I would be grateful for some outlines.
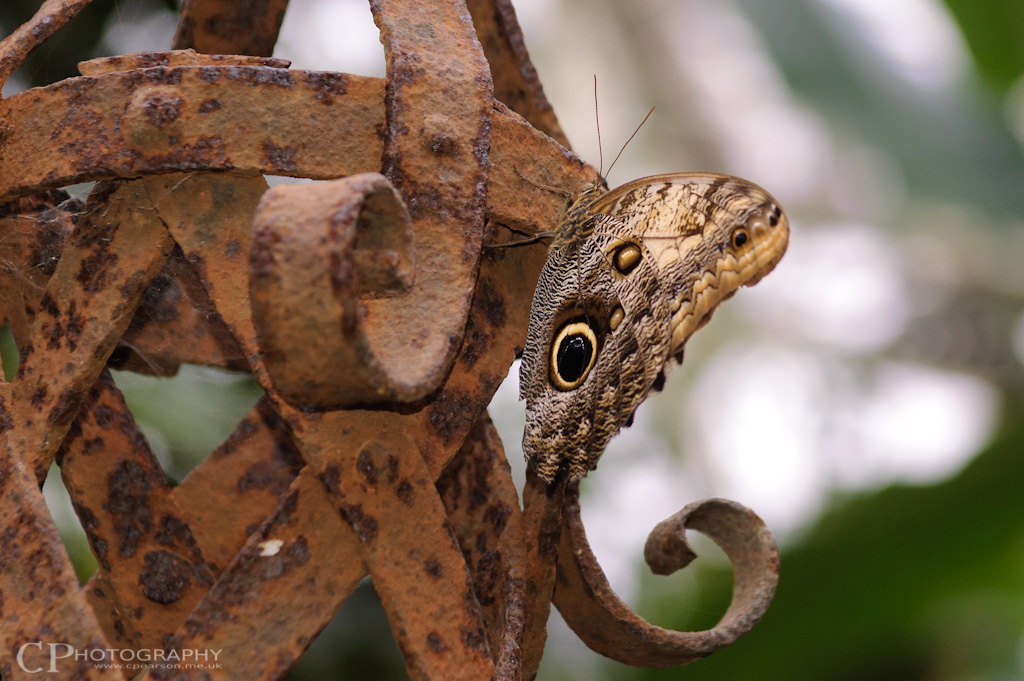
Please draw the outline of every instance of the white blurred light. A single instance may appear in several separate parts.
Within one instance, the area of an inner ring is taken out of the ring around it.
[[[129,13],[121,12],[112,13],[104,34],[102,51],[109,55],[115,55],[149,51],[161,51],[169,49],[177,27],[179,16],[175,13],[164,10],[154,10],[140,16],[137,5],[134,11]]]
[[[958,472],[992,436],[999,404],[996,388],[973,376],[912,365],[887,363],[869,370],[866,383],[841,362],[811,353],[798,353],[761,344],[725,348],[702,370],[687,405],[688,450],[705,457],[719,478],[717,492],[746,503],[763,516],[776,533],[785,534],[810,520],[835,485],[849,489],[868,489],[894,483],[931,484]]]
[[[24,80],[17,75],[13,75],[3,84],[2,93],[2,97],[6,98],[28,89],[28,87]]]
[[[704,119],[721,143],[730,171],[751,178],[770,188],[774,194],[789,201],[805,200],[816,192],[831,155],[831,140],[827,127],[818,115],[794,101],[762,38],[744,15],[730,2],[704,3],[680,2],[672,5],[660,28],[672,33],[667,41],[695,92],[695,105],[705,111]]]
[[[687,405],[688,451],[705,459],[717,477],[716,495],[727,496],[749,506],[765,519],[774,532],[783,533],[801,525],[818,510],[826,491],[825,462],[819,450],[826,392],[826,379],[815,359],[787,350],[763,345],[735,346],[722,349],[699,375]]]
[[[996,390],[991,384],[974,376],[920,366],[893,363],[880,365],[875,373],[862,416],[865,483],[886,483],[892,479],[914,484],[932,484],[957,472],[971,456],[982,448],[992,435],[999,400]]]
[[[655,434],[655,429],[650,420],[651,404],[645,404],[636,412],[634,425],[621,431],[613,440],[602,457],[598,469],[590,473],[580,486],[584,494],[581,510],[590,543],[613,589],[624,599],[630,601],[638,587],[636,571],[643,562],[644,545],[648,534],[658,522],[670,516],[698,497],[697,491],[691,486],[677,460]]]
[[[964,42],[955,21],[943,5],[935,0],[820,0],[856,25],[869,45],[880,53],[900,76],[918,87],[935,90],[951,87],[963,79],[969,60]]]
[[[893,247],[893,242],[881,231],[870,225],[847,223],[820,226],[811,231],[794,229],[788,251],[781,265],[769,276],[741,300],[758,317],[809,339],[860,352],[880,349],[895,339],[903,330],[908,320],[910,304],[898,254]]]
[[[1024,366],[1024,313],[1018,319],[1015,325],[1013,333],[1013,348],[1019,362]]]
[[[326,70],[377,77],[385,76],[385,58],[378,31],[367,2],[355,0],[291,0],[273,56],[292,60],[292,67],[297,69]]]

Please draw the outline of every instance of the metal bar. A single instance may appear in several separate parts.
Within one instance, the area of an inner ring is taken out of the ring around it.
[[[63,660],[66,648],[58,648],[62,663],[50,678],[67,679],[123,679],[118,670],[97,668],[87,657],[95,654],[97,661],[111,661],[105,650],[110,647],[99,623],[85,599],[73,567],[53,522],[33,471],[27,466],[12,436],[15,425],[11,384],[0,382],[0,534],[3,538],[3,553],[0,559],[0,590],[4,594],[0,604],[0,671],[5,679],[33,679],[39,671],[50,671],[50,643],[62,643],[86,654],[87,659]]]
[[[0,120],[4,121],[5,154],[0,159],[0,202],[40,190],[82,182],[155,173],[245,169],[317,179],[330,179],[363,172],[380,171],[383,145],[376,131],[384,122],[383,80],[328,72],[297,71],[258,66],[175,66],[70,79],[42,88],[35,88],[0,101]],[[486,218],[527,232],[552,228],[564,205],[564,196],[539,186],[577,190],[597,172],[498,102],[494,105]],[[273,111],[274,116],[252,117],[253,110]]]
[[[774,538],[761,519],[740,504],[722,499],[711,499],[693,503],[658,525],[649,537],[645,552],[648,563],[656,574],[669,574],[687,565],[696,556],[686,543],[685,529],[694,529],[706,534],[723,548],[734,567],[734,590],[732,602],[720,622],[711,629],[699,632],[679,632],[651,625],[633,611],[613,592],[589,546],[579,513],[578,485],[572,485],[567,493],[562,538],[559,547],[559,567],[555,602],[566,621],[587,645],[603,655],[630,665],[665,668],[690,663],[731,644],[757,624],[772,600],[778,580],[779,554]]]
[[[210,54],[237,54],[270,56],[273,52],[289,0],[185,0],[173,44],[174,49],[193,48],[200,52]]]
[[[123,182],[97,188],[90,197],[86,218],[76,227],[70,246],[62,257],[41,299],[29,342],[21,348],[21,362],[13,387],[12,419],[15,427],[8,433],[11,444],[28,463],[41,485],[52,461],[88,390],[93,386],[117,340],[122,335],[143,294],[171,250],[171,239],[153,211],[138,208],[149,205],[142,182]]]
[[[384,427],[358,428],[350,411],[329,412],[315,419],[298,418],[297,445],[317,471],[341,517],[352,527],[361,544],[364,557],[412,679],[484,679],[495,672],[469,572],[426,465],[413,442],[403,437],[401,425],[382,418],[374,419]]]
[[[86,590],[98,616],[103,620],[108,638],[122,647],[137,649],[159,647],[165,637],[173,633],[213,582],[214,574],[204,560],[185,519],[173,500],[164,474],[108,372],[104,371],[90,392],[57,457],[64,483],[100,566]]]
[[[554,139],[565,148],[570,148],[568,141],[558,122],[553,110],[545,95],[536,70],[530,59],[520,27],[511,0],[467,0],[467,5],[489,64],[494,86],[494,97],[526,119],[536,128]]]
[[[167,648],[220,650],[217,669],[175,670],[175,678],[232,679],[279,679],[287,672],[365,575],[359,542],[332,506],[321,481],[305,469],[292,483],[271,514],[249,538],[175,636],[168,643]],[[144,678],[151,680],[166,678],[161,670],[151,669]]]
[[[29,54],[61,28],[84,8],[92,0],[45,0],[30,21],[17,28],[13,33],[0,42],[0,89],[4,85],[9,77],[22,65]]]

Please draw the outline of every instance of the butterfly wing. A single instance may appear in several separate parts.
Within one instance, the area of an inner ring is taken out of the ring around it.
[[[757,186],[738,178],[707,174],[675,174],[644,178],[605,193],[591,187],[570,207],[552,245],[535,293],[520,377],[520,395],[528,402],[523,444],[526,457],[542,479],[551,482],[564,470],[569,479],[578,479],[593,469],[611,437],[630,421],[637,406],[680,360],[686,339],[709,318],[717,305],[742,285],[753,284],[779,261],[788,241],[788,226],[773,198]]]

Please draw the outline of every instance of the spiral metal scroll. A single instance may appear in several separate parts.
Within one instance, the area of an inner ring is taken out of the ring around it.
[[[725,615],[714,628],[699,632],[679,632],[652,625],[635,613],[612,590],[588,543],[580,515],[578,485],[572,485],[566,492],[554,602],[569,625],[588,646],[601,654],[629,665],[665,668],[689,663],[731,644],[757,624],[771,602],[778,580],[779,555],[775,539],[762,520],[750,510],[735,502],[714,498],[693,503],[657,525],[649,536],[645,550],[645,559],[656,574],[669,574],[688,565],[696,556],[685,540],[685,529],[697,530],[713,539],[726,553],[734,568],[734,588],[732,601]]]

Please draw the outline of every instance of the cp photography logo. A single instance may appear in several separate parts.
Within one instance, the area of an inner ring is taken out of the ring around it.
[[[219,656],[222,650],[202,649],[167,650],[158,648],[150,649],[137,649],[88,648],[84,650],[78,650],[66,643],[53,643],[31,642],[20,646],[16,657],[18,665],[24,671],[30,673],[59,671],[61,665],[87,663],[97,668],[126,669],[172,668],[177,669],[220,669]]]

